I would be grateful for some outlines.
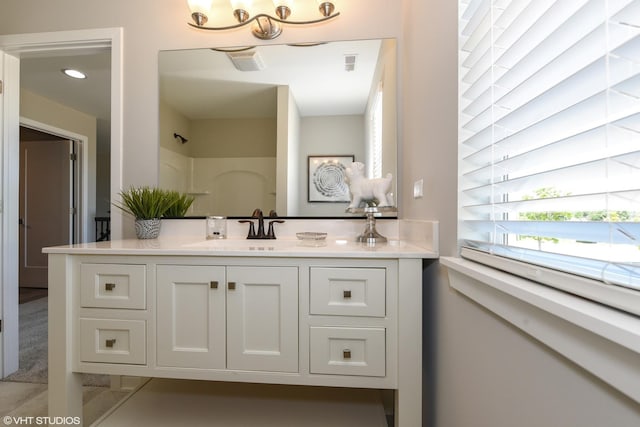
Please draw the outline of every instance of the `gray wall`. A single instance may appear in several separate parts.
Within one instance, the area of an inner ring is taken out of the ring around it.
[[[427,266],[425,272],[425,316],[424,425],[443,427],[573,427],[640,426],[640,406],[576,365],[450,288],[444,267],[435,262]],[[456,220],[457,111],[457,2],[447,0],[405,1],[403,49],[403,101],[401,118],[402,126],[403,215],[410,218],[434,218],[440,221],[440,247],[442,255],[456,255]],[[411,195],[413,181],[422,177],[425,183],[424,199],[412,200]]]
[[[328,203],[308,202],[308,156],[313,155],[319,156],[328,155],[354,155],[356,161],[367,162],[364,157],[365,149],[365,130],[364,115],[346,115],[342,116],[302,117],[300,123],[300,143],[298,155],[298,205],[295,211],[295,216],[344,216],[348,203]]]

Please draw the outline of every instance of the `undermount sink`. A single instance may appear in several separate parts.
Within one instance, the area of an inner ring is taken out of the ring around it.
[[[317,248],[329,246],[344,246],[348,244],[348,241],[344,239],[327,240],[324,238],[307,239],[298,237],[299,238],[257,239],[244,239],[240,238],[230,239],[217,239],[207,240],[184,244],[183,247],[194,249],[221,250],[250,251],[297,250],[305,248]]]
[[[287,248],[296,246],[296,240],[280,239],[263,239],[211,239],[183,245],[184,247],[193,248],[211,249],[232,250],[270,250]]]

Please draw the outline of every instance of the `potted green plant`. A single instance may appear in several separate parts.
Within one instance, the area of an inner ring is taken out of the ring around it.
[[[167,191],[154,187],[145,186],[141,187],[131,187],[130,189],[120,192],[121,202],[119,203],[113,202],[114,206],[131,215],[135,218],[135,224],[136,236],[140,239],[152,239],[158,237],[160,230],[160,219],[177,201],[167,196]]]
[[[173,201],[172,205],[164,214],[164,218],[181,218],[185,216],[188,210],[192,204],[195,198],[191,195],[172,190],[168,190],[166,193],[166,197]]]

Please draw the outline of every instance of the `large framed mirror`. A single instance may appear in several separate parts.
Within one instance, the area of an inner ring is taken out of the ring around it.
[[[204,49],[165,51],[159,53],[160,130],[159,186],[193,194],[196,198],[187,216],[224,215],[230,217],[249,216],[256,207],[268,212],[274,210],[282,217],[351,217],[346,211],[348,203],[333,194],[345,190],[343,163],[332,164],[339,159],[354,159],[365,164],[367,176],[371,178],[393,174],[392,197],[396,196],[397,156],[396,68],[397,64],[396,43],[394,39],[382,39],[298,45],[270,45],[247,48]],[[318,165],[309,166],[316,158],[325,161],[324,176],[317,175]],[[325,199],[317,197],[318,192],[326,195]]]

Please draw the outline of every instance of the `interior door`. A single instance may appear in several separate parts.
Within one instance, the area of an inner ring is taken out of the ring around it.
[[[19,278],[19,287],[28,287],[47,288],[47,256],[41,252],[43,247],[73,243],[73,225],[74,215],[72,189],[73,181],[73,166],[72,161],[73,141],[61,139],[53,140],[28,140],[20,141],[20,191]]]
[[[0,333],[0,376],[4,377],[17,370],[19,365],[18,326],[18,254],[16,250],[16,237],[18,233],[18,211],[17,207],[19,175],[18,171],[19,145],[19,59],[0,50],[0,79],[2,86],[0,93],[0,141],[2,145],[2,157],[0,165],[0,186],[2,193],[0,216],[0,251],[2,258],[0,265],[0,315],[2,322],[2,329]]]

